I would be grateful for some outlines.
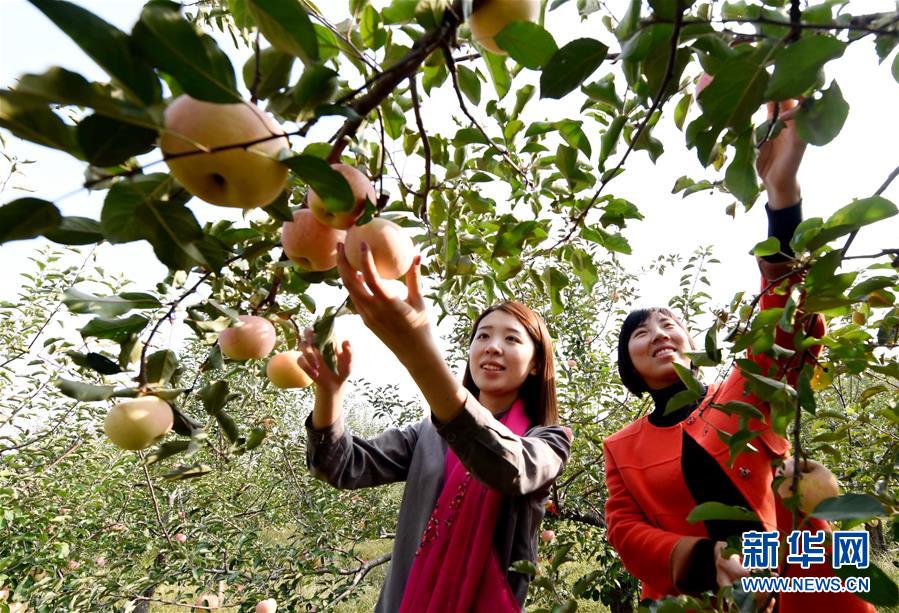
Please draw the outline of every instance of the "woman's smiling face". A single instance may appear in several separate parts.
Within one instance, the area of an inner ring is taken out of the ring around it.
[[[687,332],[677,321],[661,312],[654,311],[639,325],[634,330],[628,342],[628,351],[634,367],[649,389],[662,389],[679,380],[672,365],[676,363],[688,368],[690,367],[690,360],[686,354],[691,348],[690,340]]]
[[[480,402],[486,406],[493,399],[503,404],[507,398],[509,403],[515,399],[519,389],[529,375],[536,374],[534,343],[522,324],[511,314],[501,310],[496,310],[487,315],[480,321],[469,349],[469,368],[474,382],[480,391]]]

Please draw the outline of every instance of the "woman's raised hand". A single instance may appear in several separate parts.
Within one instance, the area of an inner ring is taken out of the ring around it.
[[[344,245],[338,243],[338,270],[355,308],[366,326],[407,366],[410,360],[415,360],[424,346],[433,343],[426,307],[421,295],[420,276],[420,256],[416,256],[406,276],[407,296],[405,300],[391,295],[384,286],[367,245],[362,242],[361,272],[354,270],[347,260]]]
[[[794,117],[799,108],[795,99],[782,102],[768,104],[768,115],[771,120],[774,116],[774,111],[779,103],[778,119],[784,122],[785,126],[775,138],[766,142],[760,147],[756,164],[757,171],[768,193],[769,207],[774,210],[786,208],[798,202],[801,194],[797,174],[807,145],[798,134],[795,124]]]
[[[344,341],[341,345],[335,347],[337,372],[330,368],[315,343],[314,334],[312,328],[306,328],[299,346],[300,356],[297,363],[310,377],[315,382],[317,390],[327,392],[333,395],[338,393],[349,376],[351,370],[352,354],[349,340]]]
[[[748,570],[743,567],[740,557],[736,553],[727,557],[723,556],[723,551],[727,545],[725,541],[718,541],[714,547],[716,570],[716,577],[719,587],[731,585],[739,582],[740,578],[749,576]],[[759,592],[755,594],[755,599],[758,610],[767,613],[772,613],[775,604],[775,600],[770,594]]]

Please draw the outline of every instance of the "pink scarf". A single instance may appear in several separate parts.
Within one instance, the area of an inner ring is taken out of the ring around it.
[[[503,495],[474,479],[452,450],[448,447],[445,460],[444,485],[425,530],[407,582],[400,609],[400,613],[467,613],[471,611],[495,613],[520,612],[521,607],[511,590],[494,548],[493,538]],[[522,399],[517,399],[500,422],[520,437],[526,432],[529,422]]]

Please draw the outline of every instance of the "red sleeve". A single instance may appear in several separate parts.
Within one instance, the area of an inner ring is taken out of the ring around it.
[[[762,273],[760,291],[763,292],[759,304],[759,310],[762,311],[773,308],[784,308],[789,298],[790,291],[775,291],[783,284],[777,283],[770,287],[775,280],[788,273],[790,269],[790,262],[772,263],[758,259],[760,269]],[[776,375],[781,376],[789,366],[788,381],[791,385],[795,385],[801,365],[791,362],[789,357],[775,359],[763,354],[756,354],[749,350],[749,357],[761,367],[763,373],[768,373],[773,364],[777,365]],[[786,332],[778,326],[775,335],[775,343],[779,346],[792,351],[795,347],[795,332]],[[822,337],[826,331],[823,317],[816,314],[805,334],[818,338]],[[802,275],[798,273],[784,278],[789,288],[802,280]],[[817,345],[809,349],[813,356],[818,356],[821,351],[821,346]]]
[[[675,545],[684,536],[663,530],[651,525],[643,511],[628,490],[609,450],[604,446],[606,482],[609,493],[605,507],[608,541],[618,553],[626,569],[643,583],[664,594],[678,593],[671,575],[671,558]]]

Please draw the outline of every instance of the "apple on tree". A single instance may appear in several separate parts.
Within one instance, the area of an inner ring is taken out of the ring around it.
[[[406,274],[412,264],[415,254],[415,247],[410,237],[400,226],[384,218],[378,217],[361,226],[354,226],[347,231],[345,246],[346,258],[355,270],[361,270],[362,257],[361,244],[365,242],[372,254],[376,269],[381,277],[387,279],[397,279]]]
[[[104,430],[108,438],[118,447],[128,450],[139,450],[147,447],[170,430],[173,425],[174,416],[168,402],[156,396],[148,395],[137,398],[121,401],[114,405],[107,414],[104,423]]]
[[[312,210],[308,209],[300,209],[293,214],[293,221],[283,223],[280,242],[288,258],[302,268],[311,271],[325,271],[334,268],[337,262],[337,243],[345,241],[345,232],[323,224],[317,219]]]
[[[256,613],[276,613],[277,607],[277,601],[273,598],[268,598],[257,603],[255,610]]]
[[[797,484],[798,506],[803,513],[810,514],[823,500],[839,495],[840,489],[837,479],[826,467],[816,461],[804,460],[799,463],[801,473]],[[794,458],[787,458],[778,474],[784,478],[776,490],[782,500],[793,496],[791,488],[794,471]]]
[[[549,543],[553,541],[555,537],[555,532],[552,530],[543,530],[540,535],[541,540],[546,543]]]
[[[473,11],[468,23],[474,41],[496,54],[506,55],[507,53],[496,44],[493,38],[510,23],[516,21],[535,21],[539,15],[540,5],[540,0],[475,0],[473,4]]]
[[[269,205],[281,194],[287,182],[288,168],[276,160],[278,152],[289,145],[286,137],[270,138],[285,133],[273,120],[252,103],[217,104],[201,101],[182,94],[171,102],[165,112],[165,128],[159,143],[172,175],[193,195],[212,204],[245,209]],[[251,146],[228,149],[209,154],[177,155],[251,142],[260,141]]]
[[[277,354],[270,359],[266,367],[266,375],[273,385],[281,389],[298,388],[305,388],[312,384],[312,380],[299,365],[297,361],[302,354],[298,351],[286,351]]]
[[[351,189],[354,197],[352,208],[348,211],[336,213],[327,210],[324,202],[315,191],[310,188],[308,195],[308,206],[317,219],[322,223],[333,228],[344,230],[354,225],[364,212],[367,201],[375,202],[377,198],[375,192],[374,187],[368,178],[359,170],[346,164],[337,163],[331,165],[331,168],[338,172],[345,178]]]
[[[223,355],[232,359],[242,361],[250,359],[257,359],[266,357],[273,350],[276,340],[276,334],[274,326],[266,318],[250,315],[239,315],[240,325],[222,330],[218,336],[218,343]]]

